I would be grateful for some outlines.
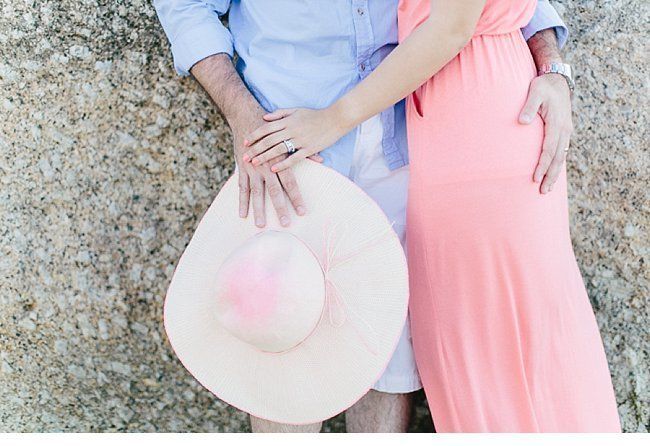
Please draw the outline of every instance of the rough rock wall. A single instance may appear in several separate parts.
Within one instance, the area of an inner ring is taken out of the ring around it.
[[[247,418],[209,395],[185,371],[170,351],[163,332],[161,313],[164,293],[175,265],[198,220],[232,169],[231,138],[225,122],[193,81],[175,76],[166,40],[148,1],[68,0],[0,1],[0,396],[0,431],[236,431],[248,429]],[[650,379],[648,293],[648,153],[647,49],[649,13],[646,1],[600,0],[556,3],[573,32],[565,55],[577,72],[576,131],[569,163],[572,225],[575,248],[602,331],[625,431],[643,431],[650,428]],[[431,429],[421,395],[413,430]],[[340,416],[325,428],[339,431],[343,423]]]

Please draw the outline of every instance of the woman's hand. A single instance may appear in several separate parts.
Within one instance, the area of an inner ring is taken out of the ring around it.
[[[269,121],[255,130],[246,139],[244,144],[250,148],[243,156],[243,161],[249,161],[256,166],[289,152],[289,148],[285,141],[292,143],[296,151],[284,160],[271,166],[272,172],[279,172],[292,166],[303,159],[310,157],[316,161],[322,161],[318,153],[334,143],[350,130],[341,122],[343,121],[332,108],[319,110],[307,109],[282,109],[265,115],[264,120]]]

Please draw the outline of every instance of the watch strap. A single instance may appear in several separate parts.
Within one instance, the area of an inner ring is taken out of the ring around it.
[[[575,84],[573,80],[571,66],[567,64],[559,62],[553,62],[551,63],[542,65],[538,71],[538,75],[549,74],[557,74],[562,75],[565,79],[571,91],[574,91]]]

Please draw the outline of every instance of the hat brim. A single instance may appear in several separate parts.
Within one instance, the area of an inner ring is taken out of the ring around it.
[[[332,170],[307,160],[293,170],[308,208],[307,216],[292,215],[292,223],[287,229],[280,225],[274,210],[267,210],[267,226],[261,229],[256,227],[252,215],[245,219],[239,217],[237,173],[228,180],[203,217],[176,268],[164,303],[164,325],[173,350],[190,373],[205,387],[222,400],[254,416],[276,422],[292,424],[308,424],[329,418],[348,408],[364,395],[380,377],[396,346],[405,323],[408,301],[408,279],[406,262],[400,242],[379,206],[351,181]],[[341,323],[332,323],[325,314],[309,337],[297,346],[284,353],[264,352],[236,338],[220,326],[215,316],[215,300],[211,290],[216,272],[231,252],[251,237],[265,230],[288,231],[310,247],[323,266],[327,250],[336,249],[333,258],[346,259],[327,273],[337,292],[345,318]],[[325,240],[330,236],[333,240],[329,246]]]

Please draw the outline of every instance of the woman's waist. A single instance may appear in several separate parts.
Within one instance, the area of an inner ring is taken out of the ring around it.
[[[491,24],[484,26],[477,27],[472,35],[472,39],[484,36],[505,37],[510,37],[517,36],[522,34],[522,30],[518,23],[510,23],[508,24]],[[401,42],[413,32],[417,26],[403,25],[399,25],[399,41]]]
[[[409,96],[407,103],[407,116],[412,125],[416,121],[428,122],[432,119],[439,119],[440,114],[456,119],[464,117],[471,120],[489,121],[496,116],[493,111],[498,110],[499,119],[509,122],[515,122],[526,99],[531,80],[537,76],[535,65],[529,48],[520,29],[516,28],[506,32],[476,34],[456,57],[449,62],[436,74]],[[505,122],[497,120],[496,125]],[[491,32],[495,30],[485,29]]]
[[[499,90],[503,87],[507,90],[518,87],[528,90],[528,84],[536,75],[536,68],[528,46],[519,29],[506,34],[483,34],[475,35],[454,59],[449,62],[424,85],[444,82],[445,83],[472,86],[472,85]],[[493,94],[499,94],[495,90]]]
[[[489,28],[482,30],[477,30],[472,36],[471,40],[479,38],[487,37],[507,39],[513,39],[519,41],[525,42],[521,28],[516,27],[514,28]]]
[[[425,103],[442,101],[446,103],[459,105],[488,103],[497,104],[506,108],[525,100],[530,82],[536,75],[536,68],[530,52],[520,32],[518,31],[505,35],[480,35],[473,38],[461,52],[415,92],[416,99],[430,106],[434,105]]]
[[[522,26],[520,22],[498,23],[500,22],[487,22],[489,23],[478,24],[474,32],[472,38],[483,36],[501,36],[505,37],[513,35],[517,35],[522,33]]]

